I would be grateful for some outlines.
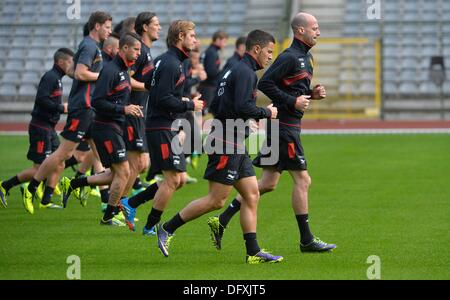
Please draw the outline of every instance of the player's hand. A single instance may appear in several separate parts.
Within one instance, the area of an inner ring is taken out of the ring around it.
[[[308,108],[310,101],[311,96],[305,95],[304,95],[297,97],[297,99],[295,105],[295,109],[299,111],[304,111]]]
[[[204,101],[200,100],[201,94],[199,94],[192,99],[193,103],[194,101],[194,111],[202,111],[204,107]]]
[[[203,81],[207,79],[207,75],[205,71],[203,70],[205,69],[201,69],[200,71],[199,69],[198,75],[198,79],[199,77],[200,81]]]
[[[258,123],[254,120],[250,119],[249,122],[249,129],[251,133],[257,133],[257,132],[259,128],[259,127]]]
[[[137,117],[144,117],[142,110],[142,106],[130,104],[130,105],[125,106],[125,114],[127,115],[131,115]]]
[[[278,109],[274,106],[272,105],[274,104],[270,104],[270,105],[266,107],[271,111],[271,119],[275,119],[276,118],[278,113]]]
[[[326,96],[326,92],[325,87],[319,84],[314,87],[312,93],[312,98],[320,100],[325,98]]]
[[[66,114],[68,113],[68,103],[63,103],[64,110],[63,113]]]

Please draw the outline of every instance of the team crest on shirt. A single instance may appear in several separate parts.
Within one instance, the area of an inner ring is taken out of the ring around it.
[[[61,88],[62,87],[62,83],[58,78],[58,86]]]
[[[126,78],[125,79],[125,74],[122,72],[119,73],[120,79],[120,81],[124,81]]]
[[[98,48],[97,50],[97,54],[95,58],[92,63],[93,64],[95,64],[102,61],[103,60],[101,52]]]
[[[300,58],[298,59],[300,63],[300,67],[303,68],[305,68],[305,63],[304,58]]]

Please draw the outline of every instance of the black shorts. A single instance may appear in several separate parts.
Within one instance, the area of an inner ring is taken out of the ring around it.
[[[89,143],[85,140],[82,140],[79,144],[76,149],[77,151],[86,152],[90,151],[90,147]]]
[[[93,139],[103,166],[108,169],[111,165],[123,162],[128,160],[125,142],[123,136],[123,132],[122,127],[114,123],[108,123],[104,122],[94,121],[92,129],[92,137]]]
[[[263,162],[262,158],[266,158],[270,157],[272,153],[262,155],[260,152],[257,156],[253,161],[253,165],[260,168],[269,167],[275,167],[280,174],[284,170],[307,170],[307,162],[304,155],[304,151],[301,143],[300,134],[299,130],[286,129],[280,128],[279,135],[279,156],[275,164],[268,164]],[[265,144],[271,145],[270,135],[268,135]]]
[[[124,137],[127,149],[127,151],[135,151],[143,153],[148,152],[148,148],[147,141],[145,134],[145,118],[138,118],[127,116],[126,121],[125,135]]]
[[[62,132],[61,131],[61,136],[65,139],[76,143],[80,143],[84,139],[91,138],[91,129],[92,123],[94,119],[94,112],[90,109],[84,109],[82,110],[77,110],[69,113],[66,124]]]
[[[45,159],[47,157],[57,149],[60,143],[58,137],[57,133],[53,127],[49,125],[39,124],[30,123],[28,131],[29,133],[29,149],[27,154],[27,158],[36,164],[41,164]]]
[[[207,167],[205,171],[204,179],[220,183],[227,185],[232,185],[238,180],[248,177],[256,176],[250,157],[246,154],[212,154],[208,156],[208,163]]]
[[[181,146],[177,149],[172,149],[172,140],[175,140],[174,144],[179,145],[179,140],[176,131],[164,130],[147,130],[146,134],[149,150],[151,164],[150,169],[148,174],[148,178],[153,178],[153,175],[160,174],[164,171],[172,170],[178,172],[186,172],[186,163],[184,154]]]

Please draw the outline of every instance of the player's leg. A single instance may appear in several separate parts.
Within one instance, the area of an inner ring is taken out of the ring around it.
[[[51,200],[54,191],[59,179],[59,175],[63,170],[65,165],[61,164],[57,170],[53,173],[48,176],[45,185],[43,196],[39,205],[40,208],[58,209],[62,209],[63,207],[54,203],[53,204]]]
[[[112,220],[117,210],[117,207],[122,196],[130,175],[130,171],[128,161],[123,161],[118,163],[113,163],[111,166],[111,172],[113,175],[113,179],[110,186],[109,201],[103,217],[100,224],[115,225]]]
[[[37,171],[40,165],[35,163],[32,168],[26,169],[20,172],[7,180],[3,181],[0,180],[0,198],[2,205],[6,208],[8,204],[7,203],[7,197],[9,193],[9,192],[12,188],[21,184],[22,183],[30,181],[31,179]]]
[[[239,193],[232,201],[226,209],[217,217],[211,217],[208,221],[209,224],[218,228],[219,232],[217,238],[219,241],[219,245],[222,238],[224,229],[225,229],[232,218],[240,209],[242,200],[242,197]],[[280,175],[281,175],[277,169],[272,167],[267,167],[263,169],[261,178],[258,181],[258,187],[260,195],[273,191],[276,187],[279,181]]]
[[[293,170],[289,171],[294,183],[292,194],[292,205],[297,221],[300,233],[300,248],[302,252],[318,252],[331,251],[337,246],[333,244],[328,244],[315,237],[310,230],[308,216],[308,193],[311,182],[311,178],[309,175],[307,170]]]
[[[234,185],[242,197],[240,216],[241,226],[245,242],[247,255],[246,258],[246,262],[250,264],[254,264],[268,262],[273,263],[282,261],[284,257],[270,254],[270,252],[262,251],[258,244],[256,235],[257,221],[257,209],[260,196],[256,176],[249,177],[246,177],[239,180]]]
[[[207,196],[201,198],[191,202],[171,219],[163,224],[157,225],[158,245],[163,255],[167,257],[169,254],[169,245],[175,231],[184,224],[197,218],[211,211],[219,209],[223,207],[226,200],[232,189],[232,185],[226,185],[221,183],[210,181],[209,184],[209,192]]]

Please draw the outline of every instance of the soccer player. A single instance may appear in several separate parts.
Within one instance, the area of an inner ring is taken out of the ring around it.
[[[230,69],[243,58],[246,48],[246,37],[242,36],[236,40],[235,47],[235,51],[233,55],[227,61],[225,65],[222,70],[223,74]]]
[[[55,127],[60,118],[60,114],[67,113],[67,103],[62,104],[62,93],[63,87],[61,79],[68,74],[73,74],[73,58],[74,54],[70,49],[64,48],[59,48],[54,55],[54,64],[51,70],[47,71],[40,80],[38,87],[34,106],[31,113],[32,117],[28,128],[30,145],[28,151],[27,158],[33,162],[33,167],[22,171],[8,180],[4,181],[0,181],[0,194],[1,202],[6,209],[7,205],[7,196],[11,188],[25,182],[30,181],[45,158],[55,151],[59,145],[59,140],[56,132]],[[62,208],[51,202],[51,196],[58,180],[56,176],[52,176],[47,179],[43,197],[39,206],[41,208]]]
[[[129,165],[127,159],[127,152],[124,139],[124,134],[123,130],[126,120],[125,115],[132,115],[138,117],[144,117],[140,105],[130,104],[130,99],[131,87],[130,78],[128,73],[129,69],[140,55],[141,47],[140,37],[133,33],[126,33],[121,38],[119,42],[119,52],[112,61],[103,68],[98,78],[92,101],[92,105],[96,112],[92,130],[92,135],[102,163],[105,167],[110,168],[112,179],[110,183],[109,200],[108,204],[101,222],[104,225],[126,225],[113,219],[116,208],[123,194],[130,176]]]
[[[212,40],[212,44],[201,55],[200,60],[204,67],[207,74],[207,79],[200,83],[199,89],[199,93],[202,94],[202,98],[207,103],[203,112],[205,114],[208,112],[209,106],[214,97],[216,89],[220,76],[221,68],[220,70],[221,63],[219,55],[219,51],[223,49],[227,45],[228,35],[225,31],[218,31],[213,34]]]
[[[261,154],[254,160],[253,165],[263,168],[262,176],[258,183],[260,195],[275,190],[283,170],[287,170],[293,179],[292,204],[300,233],[300,251],[305,252],[321,252],[330,251],[336,248],[336,244],[328,244],[322,241],[311,233],[308,220],[308,190],[311,183],[311,179],[307,170],[307,164],[300,138],[301,119],[309,105],[310,99],[318,100],[326,98],[326,92],[324,86],[318,85],[311,90],[310,86],[313,72],[312,57],[310,50],[316,43],[320,33],[318,22],[314,16],[304,13],[299,13],[293,18],[291,25],[294,35],[293,44],[280,55],[266,72],[258,84],[258,88],[268,96],[279,111],[278,117],[280,126],[279,152],[279,161],[273,165],[262,165],[261,160]],[[216,248],[220,249],[223,232],[233,215],[242,208],[242,196],[238,195],[224,212],[218,217],[212,217],[208,221]],[[267,135],[266,145],[271,145],[270,135]]]
[[[102,67],[102,57],[98,44],[108,38],[111,33],[111,28],[112,18],[109,14],[99,11],[92,13],[89,19],[89,25],[90,33],[82,41],[74,58],[75,71],[74,72],[74,79],[71,91],[69,95],[68,114],[67,122],[61,135],[63,139],[57,150],[44,160],[36,173],[31,180],[28,186],[24,187],[23,200],[24,206],[29,213],[33,214],[33,199],[37,188],[41,181],[51,176],[55,176],[59,177],[64,168],[64,161],[70,158],[73,154],[79,143],[85,138],[90,138],[89,133],[93,117],[93,112],[91,109],[91,97],[95,87],[95,82]],[[92,150],[95,151],[95,146],[89,139]]]
[[[145,112],[149,94],[145,87],[145,82],[149,80],[154,68],[152,55],[150,50],[154,42],[159,39],[161,28],[158,17],[152,12],[142,12],[138,14],[135,23],[135,28],[136,32],[141,38],[142,46],[140,55],[136,62],[133,66],[130,75],[133,77],[131,81],[133,89],[130,100],[132,104],[138,105],[142,107]],[[128,153],[128,159],[130,166],[130,178],[125,191],[128,192],[133,186],[135,195],[144,189],[139,178],[139,174],[143,173],[148,169],[149,161],[148,147],[145,132],[145,121],[144,117],[126,116],[126,142]],[[156,184],[153,188],[158,188]]]
[[[241,225],[246,247],[246,262],[250,264],[269,262],[273,263],[282,261],[283,257],[270,254],[259,247],[256,236],[257,216],[257,207],[259,199],[258,185],[252,162],[245,149],[245,140],[248,135],[248,128],[240,128],[233,123],[232,127],[228,124],[231,119],[234,123],[238,120],[246,121],[252,119],[277,118],[277,108],[271,105],[266,108],[256,107],[256,89],[258,80],[255,72],[265,67],[272,58],[275,41],[274,37],[270,34],[260,30],[254,30],[248,34],[246,45],[246,53],[243,59],[231,69],[225,73],[220,82],[217,93],[210,107],[215,119],[214,128],[209,138],[215,142],[215,151],[209,155],[208,165],[204,176],[209,182],[209,195],[191,202],[170,220],[163,224],[158,224],[156,228],[159,248],[165,257],[169,256],[169,245],[176,229],[189,222],[211,211],[221,208],[234,187],[244,196],[241,207]]]
[[[113,32],[114,33],[118,35],[119,37],[128,32],[136,33],[135,28],[135,22],[136,18],[134,17],[128,17],[123,20],[122,20],[114,27]]]
[[[103,43],[102,51],[101,51],[104,64],[108,62],[112,61],[119,51],[119,42],[120,36],[114,33],[112,33]]]
[[[168,31],[167,40],[168,51],[156,59],[152,77],[144,84],[149,92],[149,106],[147,110],[146,133],[150,153],[151,171],[154,175],[162,173],[164,178],[159,187],[152,185],[142,192],[126,201],[121,201],[127,224],[131,230],[135,231],[134,219],[136,207],[154,197],[154,203],[143,231],[144,235],[150,234],[154,225],[159,222],[162,214],[174,192],[184,184],[186,176],[186,167],[184,154],[181,149],[173,149],[172,145],[179,144],[177,133],[179,128],[174,128],[178,114],[188,111],[201,111],[203,107],[203,101],[199,100],[200,96],[195,97],[191,100],[182,98],[184,87],[185,76],[182,63],[189,56],[189,52],[194,48],[196,43],[195,26],[193,22],[185,20],[178,20],[171,23]]]

